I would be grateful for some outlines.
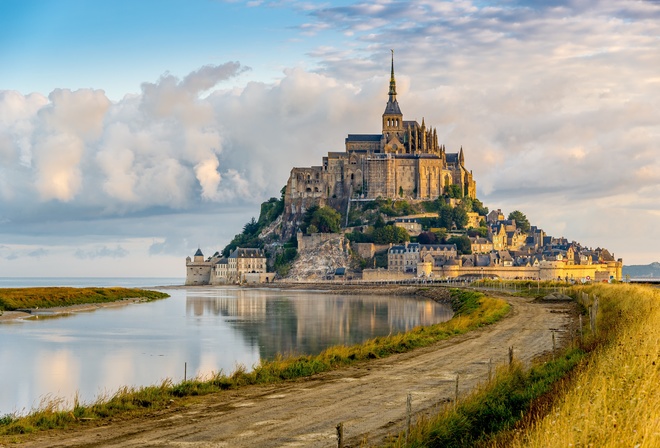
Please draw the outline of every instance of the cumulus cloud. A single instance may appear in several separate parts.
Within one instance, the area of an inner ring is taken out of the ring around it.
[[[52,220],[78,219],[81,224],[100,217],[146,217],[187,212],[201,220],[187,223],[185,229],[165,229],[167,221],[149,223],[163,226],[148,252],[155,254],[170,253],[184,241],[186,232],[196,236],[188,241],[193,247],[204,242],[204,232],[218,239],[232,237],[241,227],[226,222],[244,214],[269,196],[278,196],[292,166],[319,165],[326,152],[343,150],[346,133],[377,133],[387,97],[390,49],[394,48],[398,98],[405,118],[421,120],[437,128],[439,139],[451,153],[464,148],[468,168],[474,171],[480,197],[490,206],[525,210],[534,223],[553,233],[575,231],[574,239],[600,237],[593,245],[627,245],[617,234],[626,232],[623,227],[608,235],[600,220],[625,216],[636,221],[636,231],[649,232],[660,208],[660,166],[657,156],[660,77],[657,73],[657,38],[660,33],[660,6],[657,2],[583,1],[574,0],[485,2],[384,1],[336,6],[284,2],[277,5],[305,10],[307,20],[299,28],[300,35],[335,32],[339,39],[313,48],[307,53],[318,69],[287,68],[275,83],[251,82],[239,88],[222,85],[247,69],[237,62],[203,67],[181,78],[167,73],[155,81],[143,82],[141,92],[110,103],[101,90],[56,90],[47,96],[0,91],[0,172],[1,230],[18,232],[50,219],[40,230],[54,227]],[[224,215],[220,223],[209,216],[233,208],[234,216]],[[181,214],[167,219],[181,225]]]

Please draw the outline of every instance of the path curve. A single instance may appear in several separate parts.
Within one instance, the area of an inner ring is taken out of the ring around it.
[[[508,362],[508,347],[514,347],[514,356],[526,363],[553,348],[552,332],[565,330],[571,321],[571,305],[567,303],[542,303],[515,297],[506,297],[512,307],[511,314],[498,323],[424,348],[305,379],[272,386],[256,386],[211,395],[191,400],[188,405],[157,412],[139,419],[111,422],[103,426],[66,431],[46,432],[21,445],[27,447],[178,447],[205,448],[233,447],[337,447],[335,426],[343,422],[345,447],[357,446],[364,441],[374,445],[403,429],[405,423],[407,394],[411,393],[413,413],[417,414],[430,411],[439,403],[451,401],[455,395],[456,377],[459,376],[459,394],[466,394],[479,383],[487,381],[490,358],[494,366]]]

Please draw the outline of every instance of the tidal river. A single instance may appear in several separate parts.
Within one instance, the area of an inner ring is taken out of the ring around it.
[[[291,291],[267,289],[196,288],[164,290],[172,296],[167,299],[73,314],[62,317],[28,319],[0,324],[0,377],[4,386],[0,389],[0,416],[9,413],[25,414],[44,401],[61,400],[70,407],[76,394],[82,402],[88,403],[101,396],[109,396],[120,387],[158,384],[167,378],[177,382],[186,377],[207,377],[214,372],[232,373],[239,364],[249,369],[261,359],[269,359],[280,353],[296,353],[315,354],[332,345],[358,343],[370,338],[448,320],[453,315],[449,306],[422,299],[404,297],[357,295],[344,296],[310,291]]]

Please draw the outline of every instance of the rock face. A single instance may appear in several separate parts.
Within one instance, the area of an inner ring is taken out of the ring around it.
[[[326,276],[334,274],[336,269],[349,266],[349,252],[344,236],[339,234],[324,234],[326,235],[319,244],[299,244],[298,256],[294,262],[287,278],[285,279],[293,281],[315,281],[324,279]],[[303,238],[313,238],[304,236]]]

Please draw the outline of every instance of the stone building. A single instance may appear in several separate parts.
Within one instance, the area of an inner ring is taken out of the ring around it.
[[[392,245],[388,251],[388,270],[410,273],[418,272],[420,262],[430,269],[439,264],[442,264],[448,260],[454,259],[457,255],[457,248],[455,244],[430,244],[408,243],[407,242],[402,245]]]
[[[312,205],[333,205],[339,208],[351,199],[402,198],[409,200],[433,200],[444,194],[453,185],[458,185],[463,194],[476,199],[476,185],[471,171],[466,170],[462,146],[458,153],[447,153],[444,146],[439,143],[436,129],[427,126],[423,118],[421,124],[414,120],[404,120],[397,98],[393,58],[387,103],[382,118],[381,132],[377,134],[349,134],[345,140],[345,152],[329,152],[319,166],[292,169],[287,183],[285,195],[285,213],[290,214],[300,213]]]
[[[210,285],[211,273],[213,266],[219,260],[211,258],[204,260],[204,256],[200,248],[198,248],[192,260],[190,256],[186,258],[186,280],[185,285]]]
[[[213,285],[233,283],[260,283],[273,281],[274,273],[267,273],[266,255],[262,249],[252,248],[236,248],[227,259],[216,255],[205,260],[201,249],[197,250],[193,259],[186,257],[186,285]]]

